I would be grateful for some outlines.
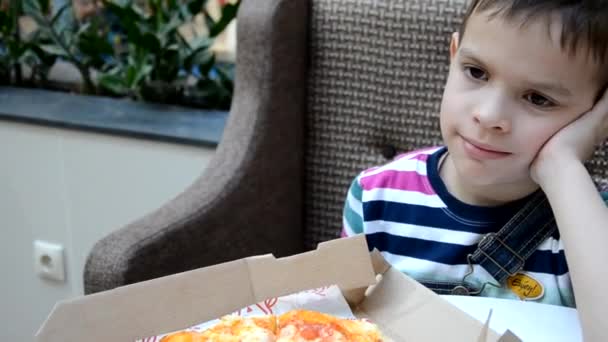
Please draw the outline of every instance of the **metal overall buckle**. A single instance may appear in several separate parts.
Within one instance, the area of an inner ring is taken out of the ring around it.
[[[478,295],[483,292],[485,288],[489,285],[498,288],[502,288],[502,285],[489,282],[485,282],[480,289],[476,290],[471,290],[463,285],[458,285],[454,287],[451,291],[451,295],[472,296]],[[474,268],[472,260],[472,254],[467,254],[467,261],[469,268],[468,272],[464,276],[461,281],[464,285],[466,278],[474,273]]]
[[[496,233],[489,233],[482,238],[477,246],[481,246],[493,239],[499,243],[515,256],[514,257],[518,259],[519,265],[514,272],[510,272],[506,269],[482,249],[478,247],[479,252],[482,254],[504,272],[512,276],[519,272],[523,267],[526,260],[506,244],[502,239],[498,237]],[[502,284],[498,284],[490,282],[485,282],[479,290],[470,291],[466,286],[460,285],[454,287],[451,291],[451,295],[478,295],[483,292],[488,285],[498,288],[502,288]],[[474,268],[472,260],[472,254],[467,254],[467,261],[469,269],[462,279],[462,283],[465,283],[467,277],[474,273]]]

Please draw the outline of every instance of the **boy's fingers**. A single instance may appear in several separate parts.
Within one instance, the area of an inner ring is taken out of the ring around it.
[[[605,130],[608,123],[608,87],[604,92],[598,103],[599,106],[596,106],[601,113],[600,115],[604,116],[603,117],[603,125]]]
[[[602,95],[596,104],[595,103],[594,109],[597,108],[604,108],[604,110],[608,110],[608,86],[604,91]]]
[[[605,131],[606,129],[605,127],[608,121],[608,87],[603,93],[599,100],[595,104],[591,109],[585,116],[587,121],[588,120],[595,123],[593,125],[600,129],[601,131]]]

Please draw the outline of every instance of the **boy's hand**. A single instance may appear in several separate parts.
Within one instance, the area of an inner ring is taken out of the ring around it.
[[[530,171],[532,179],[537,183],[542,179],[543,175],[547,175],[556,167],[560,167],[560,162],[569,161],[578,161],[583,162],[591,157],[596,146],[602,143],[608,136],[608,88],[603,94],[601,98],[593,107],[593,108],[560,130],[547,141],[538,153],[531,165]]]

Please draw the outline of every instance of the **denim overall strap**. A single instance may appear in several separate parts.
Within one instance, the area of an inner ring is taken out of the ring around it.
[[[485,235],[479,243],[478,247],[471,257],[472,261],[483,267],[498,283],[503,284],[508,276],[515,274],[523,268],[525,261],[538,247],[544,241],[557,229],[552,210],[546,197],[542,191],[537,191],[521,210],[497,232]]]

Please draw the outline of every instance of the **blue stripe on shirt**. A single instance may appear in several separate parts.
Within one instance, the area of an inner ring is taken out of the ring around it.
[[[467,264],[467,254],[473,254],[478,245],[467,246],[407,237],[397,236],[383,232],[379,232],[366,235],[368,245],[371,251],[375,248],[393,254],[450,265],[458,265]],[[540,251],[536,250],[528,259],[523,270],[534,272],[561,275],[568,273],[568,269],[563,249],[558,254],[551,251]]]
[[[452,265],[465,264],[467,263],[466,257],[469,253],[473,253],[477,246],[476,245],[468,246],[433,241],[392,235],[384,232],[379,232],[366,235],[367,240],[370,250],[374,248],[394,254],[446,264]]]
[[[560,250],[557,254],[551,251],[545,250],[541,251],[537,250],[528,258],[524,266],[524,270],[533,272],[553,274],[559,276],[569,272],[564,251]]]
[[[442,208],[426,207],[428,206],[385,201],[369,201],[363,203],[364,217],[365,221],[373,221],[380,220],[413,225],[440,228],[450,227],[450,230],[475,233],[480,234],[485,234],[496,230],[492,225],[484,224],[474,225],[470,222],[466,224],[455,220],[446,214]]]

